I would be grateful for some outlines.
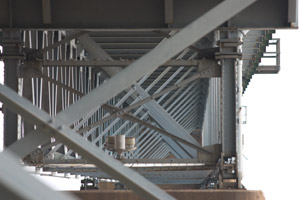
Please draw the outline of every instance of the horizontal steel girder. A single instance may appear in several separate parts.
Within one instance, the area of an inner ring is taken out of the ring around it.
[[[65,61],[61,60],[63,61],[41,61],[41,66],[46,67],[56,66],[63,67],[80,67],[84,66],[97,67],[125,67],[134,62],[136,61],[134,60],[106,60],[78,61]],[[217,62],[214,60],[170,60],[165,63],[159,66],[165,66],[163,67],[172,66],[183,66],[187,67],[192,66],[197,66],[202,67],[208,65],[214,64]]]
[[[200,1],[194,0],[187,1],[177,0],[173,0],[173,22],[168,24],[165,20],[165,12],[164,1],[158,0],[129,0],[131,1],[115,0],[106,1],[104,0],[86,0],[83,6],[81,0],[51,0],[51,14],[49,19],[50,23],[43,22],[42,1],[38,0],[26,0],[28,1],[18,0],[13,1],[5,0],[1,0],[0,15],[0,29],[7,28],[40,29],[92,29],[97,30],[105,29],[109,30],[114,29],[131,29],[135,28],[152,30],[172,28],[181,28],[205,13],[221,2],[221,0]],[[288,18],[288,0],[276,0],[276,4],[271,0],[260,0],[231,19],[231,26],[241,28],[276,28],[291,27]]]
[[[154,168],[148,167],[141,167],[133,169],[143,176],[153,182],[157,184],[167,184],[163,181],[176,181],[177,179],[177,184],[184,184],[180,181],[186,180],[185,184],[194,184],[192,180],[198,180],[198,184],[200,184],[201,180],[207,177],[213,170],[213,168],[205,167],[201,168],[197,167],[183,168],[178,167],[168,168],[167,167],[163,168],[153,167]],[[73,175],[92,176],[100,178],[105,178],[110,179],[114,177],[112,177],[98,168],[92,167],[75,167],[77,166],[68,167],[50,166],[44,166],[43,169],[44,171],[53,172],[63,173],[67,172],[73,174]],[[190,180],[190,182],[187,181]]]
[[[134,164],[124,164],[124,166],[137,171],[143,174],[146,173],[150,174],[153,173],[159,172],[180,171],[186,172],[187,171],[198,171],[209,170],[213,170],[216,168],[216,164],[202,165],[198,166],[197,163],[192,165],[191,164],[180,164],[177,166],[175,166],[170,163],[170,165],[166,166],[160,166],[159,164],[143,163],[146,165],[142,166],[143,164],[135,166]],[[47,165],[43,165],[43,170],[46,171],[50,171],[62,173],[66,173],[85,172],[101,172],[102,174],[108,174],[104,172],[104,171],[92,164],[51,164]],[[107,177],[114,178],[113,176],[107,175],[106,175]],[[169,163],[165,163],[165,165],[167,164]]]
[[[190,163],[195,164],[203,163],[196,159],[122,159],[121,162],[125,164],[145,164],[149,163],[154,164],[162,164],[166,163],[175,164],[186,164]],[[44,162],[44,164],[89,164],[87,160],[83,159],[45,159]]]

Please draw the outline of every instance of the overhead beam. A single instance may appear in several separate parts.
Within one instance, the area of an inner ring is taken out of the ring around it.
[[[56,138],[73,149],[94,164],[132,189],[138,194],[148,199],[175,199],[169,195],[147,180],[133,171],[123,166],[123,164],[96,147],[82,137],[77,134],[60,121],[50,117],[46,112],[37,108],[28,101],[24,99],[7,87],[0,84],[0,100],[4,103],[11,109],[20,114],[27,119],[38,126],[44,131],[52,134],[52,136]]]
[[[49,24],[47,25],[51,24],[51,3],[50,1],[52,0],[42,0],[42,8],[43,20],[43,24]]]
[[[174,21],[173,10],[174,12],[173,4],[173,0],[166,0],[164,1],[165,5],[164,3],[165,13],[165,23],[168,24],[172,24]]]
[[[41,1],[14,1],[13,4],[11,17],[12,21],[12,25],[10,28],[10,9],[8,0],[1,0],[1,4],[0,11],[1,15],[0,20],[0,29],[7,28],[36,29],[70,29],[68,30],[80,29],[101,30],[105,29],[109,31],[116,29],[123,29],[129,31],[133,29],[147,29],[149,30],[166,29],[165,16],[165,10],[164,1],[158,0],[131,0],[129,5],[128,1],[118,0],[109,1],[105,0],[86,0],[83,7],[81,0],[77,0],[51,1],[51,24],[44,24],[42,18],[41,5]],[[289,28],[291,27],[288,21],[288,0],[277,0],[275,4],[273,0],[260,0],[242,12],[237,16],[231,17],[232,26],[240,28],[272,28]],[[222,0],[198,1],[186,1],[174,0],[173,7],[173,22],[169,28],[182,28],[192,21],[201,16],[220,3]],[[265,8],[269,8],[266,13]]]

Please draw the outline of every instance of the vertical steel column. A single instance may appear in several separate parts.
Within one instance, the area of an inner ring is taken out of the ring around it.
[[[221,91],[221,96],[222,131],[222,150],[224,154],[224,157],[236,157],[236,138],[237,118],[236,105],[238,92],[237,85],[237,62],[242,56],[241,52],[239,52],[238,47],[242,44],[238,36],[238,30],[233,28],[226,28],[220,31],[220,53],[218,53],[216,57],[222,60],[222,68]]]
[[[237,71],[236,77],[237,81],[237,89],[236,94],[237,92],[236,98],[237,96],[236,103],[237,122],[236,133],[236,149],[237,153],[236,157],[237,163],[237,168],[238,188],[242,188],[243,187],[241,183],[243,176],[243,172],[242,153],[242,95],[243,89],[242,82],[243,84],[242,78],[243,68],[242,70],[243,65],[243,61],[244,60],[241,59],[237,60],[237,67],[236,65]],[[244,34],[240,31],[238,33],[238,38],[242,39],[241,40],[242,42]],[[237,51],[238,49],[238,52],[242,53],[242,47],[243,46],[239,45]]]
[[[9,87],[18,93],[18,69],[20,65],[21,43],[22,45],[21,38],[21,31],[14,31],[6,30],[2,32],[3,44],[4,67],[5,74],[4,77],[4,83]],[[3,109],[4,113],[4,147],[8,147],[18,139],[18,115],[5,108],[5,104]]]
[[[235,114],[236,108],[235,101],[236,103],[235,84],[235,59],[223,59],[222,66],[222,87],[223,93],[222,97],[223,103],[223,137],[223,148],[224,156],[227,157],[234,157],[235,155],[236,145],[235,141],[236,133],[236,124],[235,120],[236,116]]]
[[[220,52],[216,57],[222,60],[221,94],[222,134],[222,146],[220,182],[219,187],[222,188],[241,188],[241,178],[239,174],[239,163],[238,155],[241,153],[239,147],[240,143],[240,139],[239,135],[240,133],[238,112],[239,102],[240,101],[242,88],[240,88],[241,83],[241,72],[239,68],[238,62],[243,58],[240,49],[241,41],[238,34],[238,30],[234,28],[226,28],[220,32]],[[230,180],[236,180],[233,182]]]
[[[33,101],[32,82],[32,73],[25,71],[22,75],[23,80],[22,87],[22,96],[27,99],[31,102]],[[24,43],[24,47],[30,49],[36,49],[36,46],[34,46],[35,42],[33,38],[34,38],[33,36],[34,32],[32,31],[23,31],[24,36],[23,39]],[[24,136],[28,134],[26,133],[29,133],[34,130],[34,126],[26,121],[27,120],[23,118],[22,120],[24,124]]]

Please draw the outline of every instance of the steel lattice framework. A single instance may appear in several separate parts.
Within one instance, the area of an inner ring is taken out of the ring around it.
[[[27,165],[32,165],[47,171],[118,180],[142,196],[149,199],[174,199],[154,184],[179,184],[196,185],[200,188],[242,188],[242,167],[241,98],[254,74],[261,73],[278,73],[280,68],[280,41],[271,37],[277,28],[297,28],[297,0],[269,0],[221,0],[201,1],[157,0],[103,1],[90,0],[83,2],[79,0],[36,0],[20,1],[0,0],[0,45],[4,47],[0,57],[5,63],[5,84],[0,86],[0,99],[3,103],[4,119],[4,143],[6,148],[0,157],[3,162],[0,167],[0,189],[7,198],[36,199],[72,199],[66,194],[57,194],[34,180],[17,166],[19,157]],[[136,138],[137,149],[123,154],[122,160],[116,160],[116,154],[104,148],[107,136],[124,135]],[[271,58],[277,60],[273,65],[263,66],[259,64],[262,58]],[[267,46],[274,46],[272,53],[267,50]],[[13,178],[19,179],[19,183],[14,183]]]

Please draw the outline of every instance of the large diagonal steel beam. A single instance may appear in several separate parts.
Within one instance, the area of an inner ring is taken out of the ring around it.
[[[37,125],[39,127],[45,132],[51,135],[70,147],[94,164],[132,189],[138,194],[148,199],[175,199],[137,173],[123,166],[123,164],[105,153],[104,151],[100,150],[68,127],[60,121],[53,118],[43,111],[34,106],[31,102],[21,97],[16,93],[4,85],[0,84],[0,100],[9,108],[25,117],[30,122]]]
[[[156,121],[160,126],[168,132],[172,133],[179,138],[183,139],[184,141],[188,141],[194,145],[200,147],[200,144],[191,136],[189,134],[174,118],[170,116],[170,114],[165,111],[164,110],[157,102],[153,101],[151,101],[146,104],[150,114]],[[185,150],[189,152],[189,154],[193,157],[197,157],[197,151],[179,143]],[[149,94],[143,90],[140,86],[136,86],[139,93],[143,98],[145,98],[149,97]]]

